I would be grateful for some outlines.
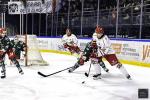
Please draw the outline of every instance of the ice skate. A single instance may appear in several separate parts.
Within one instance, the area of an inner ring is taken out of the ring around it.
[[[23,70],[19,68],[18,70],[21,75],[25,74],[24,73]]]
[[[4,75],[2,75],[1,78],[2,79],[6,78],[6,76]]]
[[[1,79],[6,78],[6,74],[5,71],[1,71],[2,74]]]
[[[125,77],[130,80],[131,80],[131,76],[129,74]]]
[[[95,74],[94,76],[93,74],[93,79],[96,80],[101,79],[101,74]]]
[[[73,67],[69,69],[68,72],[71,73],[77,68],[75,68]]]
[[[76,64],[67,71],[70,73],[74,72],[73,71],[79,67],[79,66],[80,65]]]
[[[105,72],[109,72],[109,69],[107,68],[103,68]]]

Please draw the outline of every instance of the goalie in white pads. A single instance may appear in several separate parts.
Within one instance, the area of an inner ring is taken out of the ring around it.
[[[80,54],[80,49],[78,45],[78,41],[76,36],[73,34],[72,33],[70,29],[68,27],[66,30],[66,34],[62,37],[62,41],[64,48],[68,49],[72,55],[73,54],[76,53],[76,54]]]
[[[112,65],[110,66],[115,66],[121,71],[123,75],[126,75],[124,76],[128,79],[131,79],[131,77],[128,73],[124,67],[119,61],[116,56],[115,51],[111,48],[111,44],[110,40],[107,36],[107,35],[104,34],[104,31],[102,27],[98,26],[97,26],[94,34],[93,35],[93,39],[96,40],[97,45],[98,47],[98,51],[102,58],[103,57]]]

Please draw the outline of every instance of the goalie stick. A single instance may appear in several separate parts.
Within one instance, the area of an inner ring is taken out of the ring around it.
[[[52,76],[52,75],[62,72],[71,68],[73,67],[69,67],[67,68],[66,68],[62,70],[52,73],[47,75],[42,73],[43,72],[37,72],[38,74],[44,77]]]

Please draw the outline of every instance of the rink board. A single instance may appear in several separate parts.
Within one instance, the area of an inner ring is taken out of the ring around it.
[[[148,40],[127,40],[123,39],[125,40],[119,39],[113,39],[111,40],[112,44],[112,48],[116,51],[117,56],[120,60],[122,62],[127,64],[131,64],[133,65],[149,67],[150,65],[150,41]],[[62,54],[67,54],[69,55],[70,53],[68,51],[64,49],[61,42],[61,38],[45,38],[42,37],[38,38],[38,42],[39,48],[42,52],[50,52]],[[78,43],[80,46],[81,50],[83,50],[87,42],[88,42],[92,39],[79,39],[79,43]]]

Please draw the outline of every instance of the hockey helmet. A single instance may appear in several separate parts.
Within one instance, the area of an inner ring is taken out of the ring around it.
[[[6,34],[7,31],[6,28],[2,28],[4,34]]]
[[[5,37],[6,33],[6,29],[4,28],[0,28],[0,33],[1,37]]]
[[[101,26],[97,26],[95,30],[96,33],[99,34],[103,34],[104,32],[103,28]]]

